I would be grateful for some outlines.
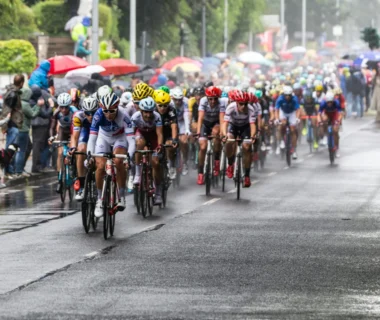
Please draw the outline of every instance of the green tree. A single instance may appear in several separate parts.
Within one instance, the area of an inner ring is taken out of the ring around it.
[[[363,30],[362,31],[362,35],[361,39],[365,42],[368,43],[369,48],[372,50],[380,47],[380,39],[379,35],[376,30],[377,29],[368,27]]]

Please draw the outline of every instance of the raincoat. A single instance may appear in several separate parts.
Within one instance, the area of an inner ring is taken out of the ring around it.
[[[30,78],[28,82],[29,87],[31,87],[34,85],[36,85],[42,89],[48,90],[49,85],[48,84],[48,74],[50,70],[50,62],[46,60],[44,60],[37,69],[33,71]]]

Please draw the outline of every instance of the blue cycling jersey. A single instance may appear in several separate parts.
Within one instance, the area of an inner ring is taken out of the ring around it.
[[[299,109],[300,105],[299,104],[298,98],[296,96],[292,96],[291,100],[287,101],[284,95],[282,95],[277,99],[276,104],[276,110],[281,109],[285,114],[289,114]]]
[[[336,112],[340,112],[342,110],[339,101],[337,100],[332,101],[330,104],[324,100],[324,101],[321,102],[319,112],[320,113],[324,112],[324,111],[328,113]]]

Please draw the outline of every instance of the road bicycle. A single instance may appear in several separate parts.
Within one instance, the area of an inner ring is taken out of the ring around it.
[[[162,174],[161,183],[161,189],[162,203],[159,208],[164,208],[166,207],[167,199],[167,194],[169,189],[172,182],[172,181],[169,176],[169,170],[168,161],[166,155],[166,150],[165,150],[160,158],[161,174]],[[162,146],[164,149],[174,147],[171,145],[166,144]]]
[[[285,144],[285,149],[283,150],[281,150],[282,158],[285,154],[286,160],[286,162],[289,167],[291,166],[291,162],[292,144],[292,138],[289,120],[289,117],[286,117],[286,124],[285,133],[283,137],[283,140]]]
[[[227,139],[227,141],[232,142],[236,142],[237,144],[235,156],[234,169],[234,173],[233,177],[237,191],[237,200],[241,199],[240,198],[241,189],[243,182],[243,167],[242,144],[243,140],[239,137],[235,139]]]
[[[204,174],[205,180],[206,196],[210,195],[211,191],[211,185],[217,188],[218,184],[219,177],[214,175],[214,153],[213,148],[214,150],[214,146],[213,139],[216,137],[211,135],[206,138],[208,139],[207,146],[205,159],[204,168]]]
[[[333,125],[330,119],[328,122],[327,131],[328,145],[330,164],[332,165],[334,164],[335,158],[336,153],[334,139]]]

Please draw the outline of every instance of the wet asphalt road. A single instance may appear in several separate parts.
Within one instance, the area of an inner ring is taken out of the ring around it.
[[[329,164],[326,149],[310,156],[305,145],[299,147],[299,160],[289,168],[278,158],[270,156],[266,167],[261,173],[252,173],[254,184],[250,189],[243,189],[242,200],[237,203],[231,180],[225,194],[216,189],[211,197],[204,197],[204,188],[195,185],[195,173],[182,181],[182,188],[170,191],[168,209],[156,211],[153,217],[143,221],[131,204],[123,213],[117,215],[116,236],[110,241],[103,241],[101,230],[86,235],[82,228],[80,215],[74,213],[78,204],[62,204],[55,194],[52,180],[39,182],[29,186],[0,190],[1,209],[0,214],[0,319],[182,319],[323,319],[380,318],[379,242],[380,228],[380,185],[379,146],[380,128],[371,123],[371,118],[346,121],[342,137],[341,157],[333,168]]]

